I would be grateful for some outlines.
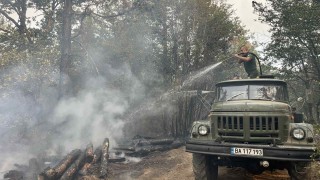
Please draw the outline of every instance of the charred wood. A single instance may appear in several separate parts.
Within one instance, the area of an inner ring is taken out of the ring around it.
[[[96,148],[95,152],[94,150],[93,158],[91,162],[91,163],[86,162],[84,165],[78,173],[80,174],[78,175],[84,176],[88,174],[88,171],[91,166],[99,162],[100,162],[102,153],[102,150],[101,145],[100,147]]]
[[[174,141],[174,139],[137,139],[139,140],[134,140],[136,145],[144,146],[145,145],[163,145],[172,144]]]
[[[55,174],[55,178],[60,178],[62,175],[71,164],[72,162],[76,160],[81,153],[81,150],[80,149],[76,149],[72,151],[64,158],[64,159],[60,161],[58,165],[55,167],[54,168]]]
[[[55,178],[55,174],[56,174],[53,168],[48,167],[44,169],[38,176],[38,180],[54,180]]]
[[[157,145],[153,146],[149,145],[150,146],[137,147],[135,153],[133,153],[139,156],[145,156],[152,152],[157,151],[163,151],[168,150],[171,148],[168,146],[163,146]]]
[[[91,163],[94,164],[100,161],[101,160],[102,152],[102,147],[100,146],[98,147],[97,147],[94,153],[93,159]]]
[[[124,151],[130,151],[134,152],[135,151],[135,147],[132,146],[120,145],[118,147],[114,147],[113,150]]]
[[[103,178],[105,178],[107,175],[107,170],[109,155],[109,139],[107,138],[105,138],[102,146],[102,149],[101,164],[100,177]]]
[[[154,145],[149,145],[139,146],[135,147],[135,151],[133,152],[126,152],[126,155],[133,156],[145,156],[152,152],[157,151],[164,151],[177,148],[182,146],[185,143],[182,141],[174,141],[170,144]]]
[[[78,173],[80,176],[84,176],[88,174],[88,171],[91,166],[91,163],[85,163],[83,167],[82,166],[81,171],[80,169]]]
[[[88,163],[92,162],[93,158],[94,158],[93,145],[92,143],[89,143],[86,148],[85,153],[85,161]]]
[[[116,151],[116,153],[122,152],[128,155],[145,155],[146,152],[150,152],[154,150],[159,150],[163,149],[166,150],[177,146],[177,141],[176,141],[172,138],[155,139],[153,138],[147,137],[135,136],[131,142],[127,142],[127,146],[126,144],[122,144],[117,147],[115,147],[112,149]]]
[[[73,162],[77,159],[81,152],[82,151],[78,149],[74,149],[76,150],[71,151],[64,159],[60,161],[58,165],[57,165],[53,168],[48,167],[42,172],[38,175],[38,180],[48,180],[59,179],[63,174],[66,170],[71,164]]]
[[[74,179],[74,178],[79,170],[80,169],[81,169],[85,162],[86,158],[86,152],[82,152],[75,162],[72,164],[62,176],[60,179],[63,180],[69,180]]]
[[[24,172],[15,170],[11,170],[2,177],[12,180],[23,180],[24,178]]]
[[[123,162],[127,159],[123,157],[119,157],[117,158],[109,158],[108,161],[110,163]]]
[[[185,145],[185,140],[176,140],[170,145],[171,147],[171,149],[175,149],[180,147],[184,145]]]

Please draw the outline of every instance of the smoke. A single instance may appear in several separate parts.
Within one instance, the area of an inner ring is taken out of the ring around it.
[[[97,146],[102,144],[104,138],[108,137],[111,142],[115,142],[115,137],[122,137],[122,128],[124,124],[122,116],[126,111],[128,107],[128,101],[122,92],[116,89],[101,87],[97,86],[105,83],[103,79],[98,80],[92,79],[91,87],[97,87],[94,89],[86,89],[81,91],[78,96],[66,99],[60,102],[55,109],[52,121],[55,127],[58,127],[59,137],[54,140],[56,145],[57,144],[63,143],[69,150],[76,147],[80,147],[91,141]]]
[[[38,87],[35,80],[26,75],[27,79],[14,81],[15,86],[1,87],[0,108],[0,141],[1,145],[0,150],[3,156],[0,165],[0,177],[9,170],[15,168],[15,164],[28,164],[28,160],[33,157],[47,156],[52,155],[65,154],[73,149],[84,149],[89,142],[93,143],[95,148],[102,145],[104,138],[109,138],[111,148],[116,145],[117,140],[122,138],[125,117],[124,115],[128,110],[132,102],[144,98],[145,90],[143,84],[132,74],[128,65],[124,65],[115,69],[110,66],[105,66],[105,71],[108,72],[108,76],[99,76],[84,78],[81,88],[75,96],[67,97],[57,101],[57,87],[51,82],[58,82],[58,76],[55,72],[49,75],[53,80]],[[7,75],[2,74],[1,77],[4,83],[5,76],[15,77],[18,70],[14,68],[6,72]],[[42,89],[38,97],[34,97],[34,88],[35,86]]]
[[[3,157],[0,163],[0,172],[4,172],[14,168],[14,164],[28,164],[28,160],[33,157],[40,157],[52,155],[65,154],[71,150],[77,148],[84,149],[89,142],[93,143],[95,148],[101,145],[104,138],[109,138],[111,148],[116,145],[117,140],[123,138],[123,129],[126,125],[127,115],[143,101],[151,89],[156,93],[160,90],[154,86],[163,83],[161,78],[156,72],[156,59],[152,54],[150,35],[151,31],[146,28],[146,24],[133,23],[128,25],[133,27],[122,27],[119,36],[104,38],[97,37],[95,43],[87,45],[88,41],[77,39],[86,47],[90,47],[78,54],[84,53],[88,59],[75,57],[72,61],[70,76],[65,78],[67,92],[75,96],[66,96],[58,101],[59,69],[55,51],[36,58],[31,57],[12,63],[12,68],[2,68],[0,75],[1,80],[0,89],[0,140]],[[106,48],[105,44],[113,45]]]

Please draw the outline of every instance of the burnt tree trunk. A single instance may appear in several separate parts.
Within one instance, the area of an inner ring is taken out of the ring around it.
[[[76,149],[74,150],[67,155],[66,158],[65,158],[61,161],[60,162],[55,168],[54,166],[54,170],[56,173],[55,177],[58,178],[60,178],[62,175],[75,159],[77,159],[80,154],[81,154],[81,150],[80,149]]]
[[[83,176],[86,175],[87,175],[88,171],[89,168],[94,164],[95,164],[100,161],[101,155],[102,155],[102,151],[101,147],[100,147],[96,148],[96,149],[93,154],[93,157],[91,162],[86,162],[79,172],[79,174]]]
[[[107,175],[107,169],[109,154],[109,140],[110,139],[106,138],[105,139],[102,146],[102,151],[101,164],[100,177],[105,178]]]
[[[102,152],[102,147],[101,146],[97,148],[94,153],[93,159],[91,163],[94,164],[100,161],[101,160]]]
[[[86,148],[85,153],[85,162],[87,163],[91,163],[94,157],[93,146],[93,144],[91,143],[89,143]]]
[[[55,172],[53,168],[48,167],[44,169],[38,176],[38,180],[54,180],[55,176]]]
[[[74,179],[74,178],[77,174],[77,172],[81,169],[85,162],[86,154],[86,152],[82,152],[80,156],[77,159],[68,169],[63,175],[60,179],[61,180],[70,180]]]
[[[43,172],[39,174],[38,179],[39,180],[52,180],[59,179],[71,164],[73,162],[77,159],[81,152],[82,151],[78,149],[74,149],[76,150],[71,151],[64,159],[60,161],[58,165],[53,168],[47,167]]]

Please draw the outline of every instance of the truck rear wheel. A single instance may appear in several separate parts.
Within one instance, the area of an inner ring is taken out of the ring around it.
[[[193,154],[193,170],[195,178],[195,180],[217,180],[218,178],[218,169],[217,156],[212,156],[194,153]]]
[[[310,162],[291,162],[289,166],[287,170],[288,170],[288,174],[290,175],[290,179],[293,180],[299,180],[308,179],[308,170],[311,164]]]

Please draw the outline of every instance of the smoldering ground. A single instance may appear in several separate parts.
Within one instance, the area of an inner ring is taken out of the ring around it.
[[[124,114],[130,106],[130,102],[144,97],[144,86],[131,72],[129,66],[124,65],[116,69],[111,67],[106,67],[109,74],[109,79],[99,76],[87,78],[83,83],[81,90],[75,96],[63,98],[57,102],[57,91],[51,88],[43,89],[41,97],[37,101],[23,93],[27,90],[21,85],[22,89],[16,88],[14,92],[12,87],[2,88],[0,118],[0,131],[1,135],[0,139],[2,160],[0,164],[0,171],[2,174],[14,168],[14,164],[28,164],[28,160],[33,157],[46,156],[64,154],[76,148],[83,149],[90,141],[96,147],[100,146],[106,137],[110,138],[111,146],[115,146],[117,139],[122,137],[122,129],[124,125]],[[119,83],[119,81],[123,82],[122,86],[127,88],[120,89],[113,83]],[[13,75],[16,70],[12,70],[9,74]],[[47,102],[50,106],[46,107]],[[53,74],[52,77],[58,77]]]
[[[99,75],[87,77],[82,79],[80,88],[74,96],[66,96],[58,101],[58,94],[56,85],[59,77],[57,71],[52,70],[48,77],[47,84],[42,84],[39,97],[34,97],[34,91],[38,84],[31,79],[16,81],[16,87],[10,87],[2,88],[1,105],[1,151],[4,156],[3,160],[0,164],[0,172],[5,172],[10,169],[14,168],[14,164],[27,164],[28,160],[33,157],[37,157],[55,155],[62,155],[74,149],[78,148],[83,149],[90,141],[96,147],[102,144],[104,138],[109,137],[112,146],[116,146],[117,141],[125,136],[144,135],[148,136],[157,135],[170,136],[172,132],[176,127],[171,119],[188,118],[183,116],[174,116],[182,110],[184,105],[177,109],[179,105],[184,104],[185,97],[185,93],[167,92],[162,92],[158,88],[158,98],[146,98],[146,86],[131,71],[131,67],[126,64],[116,67],[106,64],[99,68],[105,71]],[[147,66],[148,71],[144,72],[144,76],[150,80],[159,81],[159,76]],[[5,73],[7,74],[16,75],[17,69]],[[180,94],[184,96],[176,96]],[[35,71],[31,69],[30,72]]]

